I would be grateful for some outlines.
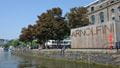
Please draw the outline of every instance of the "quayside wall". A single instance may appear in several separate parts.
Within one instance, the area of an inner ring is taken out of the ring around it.
[[[83,49],[68,49],[64,51],[66,52],[62,52],[60,49],[56,49],[46,50],[48,49],[40,50],[27,50],[21,49],[17,49],[13,51],[12,52],[13,55],[22,56],[20,55],[25,56],[29,56],[27,57],[31,56],[34,57],[32,56],[37,57],[41,57],[53,59],[61,59],[71,61],[76,61],[81,62],[92,63],[101,64],[110,65],[108,64],[113,65],[120,65],[120,53],[118,52],[115,51],[117,50],[105,50],[107,49],[100,50],[102,49],[98,50],[98,49],[95,50],[91,49],[93,50],[87,49],[89,50],[85,49],[87,50]]]

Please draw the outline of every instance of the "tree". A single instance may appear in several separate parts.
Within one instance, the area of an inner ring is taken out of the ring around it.
[[[28,46],[26,45],[32,46],[32,41],[35,39],[36,35],[36,25],[28,25],[28,27],[27,28],[23,28],[21,32],[21,36],[20,34],[19,39],[22,43],[26,43],[23,45]],[[29,45],[29,43],[30,43],[30,44]]]
[[[15,39],[17,40],[11,40],[11,46],[14,46],[15,47],[19,46],[19,40]]]
[[[7,45],[6,43],[4,47],[6,48],[9,48],[9,46],[13,46],[16,47],[20,45],[20,41],[17,39],[12,39],[14,40],[9,40],[7,43]]]
[[[31,25],[28,25],[28,28],[23,28],[21,32],[20,39],[22,41],[27,41],[25,42],[30,41],[34,40],[35,36],[35,26]]]
[[[38,21],[37,19],[36,24],[32,25],[28,25],[28,26],[27,28],[23,28],[21,32],[20,39],[20,40],[26,42],[30,42],[31,40],[31,42],[36,39],[37,39],[40,44],[43,44],[47,41],[52,39],[55,40],[61,40],[68,36],[69,36],[70,32],[70,30],[67,24],[67,21],[64,20],[64,17],[62,17],[62,9],[58,7],[57,8],[53,8],[49,10],[48,10],[40,15],[39,17],[38,15]],[[44,45],[43,46],[44,48]]]
[[[87,12],[88,12],[86,8],[84,7],[76,7],[71,9],[70,8],[70,12],[66,14],[67,19],[69,23],[69,27],[72,28],[76,28],[88,25],[89,23],[89,21],[87,17]]]
[[[61,40],[65,38],[67,36],[68,36],[70,31],[65,20],[64,21],[64,17],[62,17],[62,10],[59,8],[53,8],[49,10],[48,9],[46,13],[41,14],[41,16],[38,16],[37,26],[38,24],[37,31],[37,36],[40,41],[41,39],[43,43],[47,41],[48,40],[52,39],[57,40]]]

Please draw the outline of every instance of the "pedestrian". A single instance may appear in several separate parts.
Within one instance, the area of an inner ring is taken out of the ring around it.
[[[61,50],[61,54],[65,55],[64,54],[65,50],[65,46],[63,46]]]
[[[119,50],[119,44],[120,42],[117,42],[116,47],[118,53]]]

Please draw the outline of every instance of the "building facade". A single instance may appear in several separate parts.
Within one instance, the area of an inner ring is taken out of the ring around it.
[[[99,0],[87,6],[88,12],[89,22],[90,20],[91,24],[95,24],[108,23],[114,21],[120,21],[120,0]]]
[[[8,41],[9,40],[1,39],[0,40],[0,46],[6,44]]]
[[[119,46],[120,48],[120,0],[100,0],[96,1],[92,3],[87,6],[88,12],[88,17],[91,24],[89,26],[83,27],[72,29],[71,30],[71,48],[110,48],[112,47],[117,48]]]

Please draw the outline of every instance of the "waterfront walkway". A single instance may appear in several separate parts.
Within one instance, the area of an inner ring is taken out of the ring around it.
[[[117,52],[117,49],[67,49],[64,51],[77,51],[81,52],[79,51],[84,52],[93,52],[106,53],[120,53],[120,48]],[[61,49],[43,49],[39,50],[37,49],[33,49],[36,51],[61,51]]]

